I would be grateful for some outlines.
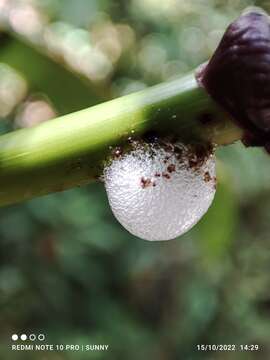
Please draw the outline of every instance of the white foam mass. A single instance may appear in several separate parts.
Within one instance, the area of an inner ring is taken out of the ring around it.
[[[208,155],[200,164],[195,153],[191,153],[189,148],[182,144],[161,146],[157,145],[141,144],[128,153],[113,161],[104,171],[105,186],[112,211],[120,223],[131,233],[145,240],[166,240],[173,239],[187,231],[198,222],[208,209],[212,202],[215,194],[216,180],[214,155]]]

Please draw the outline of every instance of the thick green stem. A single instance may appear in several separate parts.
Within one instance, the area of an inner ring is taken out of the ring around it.
[[[120,145],[126,141],[129,136],[134,137],[139,136],[149,130],[155,130],[162,134],[174,134],[185,141],[195,142],[200,141],[209,141],[220,145],[230,143],[241,138],[241,132],[212,101],[203,89],[199,88],[192,73],[185,77],[166,83],[83,110],[52,120],[32,128],[15,131],[0,137],[0,205],[10,204],[38,196],[84,184],[97,177],[101,174],[103,161],[110,153],[110,146]]]

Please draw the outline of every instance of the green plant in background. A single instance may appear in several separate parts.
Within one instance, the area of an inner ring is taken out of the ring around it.
[[[195,345],[199,343],[259,343],[264,350],[260,353],[237,353],[234,358],[253,359],[268,357],[269,311],[269,188],[270,172],[269,157],[257,149],[244,149],[241,144],[218,149],[219,183],[215,203],[201,222],[180,240],[162,244],[149,244],[138,240],[122,230],[112,217],[107,205],[103,188],[99,183],[3,208],[0,213],[0,300],[1,356],[7,359],[38,358],[40,354],[11,353],[8,349],[10,335],[15,332],[42,330],[51,342],[72,343],[110,343],[110,353],[47,353],[48,359],[84,359],[105,357],[137,359],[150,358],[186,359],[203,358],[210,355],[196,352]],[[97,2],[66,1],[38,2],[32,11],[46,29],[46,42],[37,42],[44,53],[49,53],[53,60],[37,52],[23,25],[19,28],[20,22],[11,22],[12,31],[3,44],[0,54],[0,60],[8,65],[26,81],[28,90],[22,103],[16,104],[13,109],[1,122],[3,131],[25,125],[27,110],[37,100],[47,104],[57,114],[62,115],[132,92],[185,73],[210,57],[225,26],[248,5],[249,1],[229,2],[166,2],[166,6],[154,1],[125,2],[117,4],[111,1]],[[95,60],[95,69],[84,63],[85,53]],[[18,31],[22,39],[14,39],[14,31]],[[108,31],[114,45],[106,42]],[[255,2],[268,10],[268,4]],[[80,61],[74,57],[81,49]],[[221,360],[229,354],[218,354]],[[29,4],[25,1],[21,1],[22,7]],[[28,45],[22,45],[27,37]],[[17,3],[16,9],[23,10]],[[98,80],[93,74],[99,74]]]

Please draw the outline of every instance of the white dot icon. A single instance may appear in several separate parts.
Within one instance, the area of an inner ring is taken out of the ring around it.
[[[26,334],[22,334],[20,337],[22,341],[28,340],[27,339],[27,335]]]
[[[12,338],[13,341],[17,341],[18,339],[18,335],[17,334],[13,334],[11,338]]]
[[[44,341],[45,339],[45,335],[43,334],[39,334],[38,337],[39,342],[40,341]]]

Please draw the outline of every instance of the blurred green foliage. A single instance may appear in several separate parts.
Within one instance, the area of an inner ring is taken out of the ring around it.
[[[169,242],[151,243],[136,238],[127,233],[112,216],[102,183],[37,199],[0,209],[0,359],[80,359],[154,359],[159,360],[190,359],[270,359],[270,241],[270,157],[257,149],[246,149],[239,143],[218,150],[219,184],[214,204],[198,225],[181,238]],[[47,114],[63,114],[109,99],[182,74],[203,62],[211,55],[227,24],[247,6],[255,4],[250,0],[168,0],[163,2],[155,0],[64,0],[0,1],[1,38],[0,62],[9,65],[9,71],[17,75],[22,94],[14,95],[18,86],[5,81],[5,91],[0,87],[1,132],[32,124],[52,117]],[[46,333],[46,343],[81,344],[109,344],[109,352],[62,352],[56,353],[10,352],[12,333]],[[260,344],[261,352],[198,352],[195,344]],[[256,5],[270,11],[269,1],[255,1]],[[38,99],[39,108],[27,108]]]

